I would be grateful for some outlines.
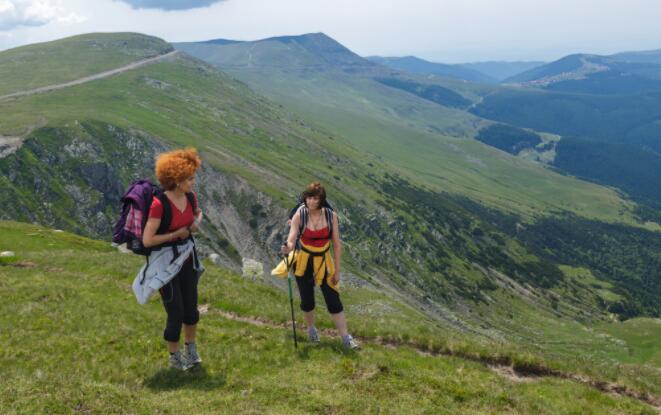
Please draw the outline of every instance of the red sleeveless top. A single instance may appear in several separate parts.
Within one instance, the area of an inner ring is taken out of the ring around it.
[[[301,241],[306,245],[316,247],[323,247],[329,240],[329,230],[328,226],[327,226],[319,230],[313,231],[306,227],[301,237]]]

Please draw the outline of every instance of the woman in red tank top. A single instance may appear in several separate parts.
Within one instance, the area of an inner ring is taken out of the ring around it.
[[[153,198],[143,236],[143,244],[147,248],[188,239],[192,232],[196,232],[202,216],[196,196],[192,191],[195,181],[195,175],[202,162],[194,149],[186,149],[160,154],[156,162],[156,175],[160,184],[165,190],[164,203],[168,203],[171,213],[169,229],[163,234],[157,233],[163,214],[164,206],[157,196]],[[170,367],[182,370],[186,370],[192,366],[201,362],[195,341],[197,324],[199,320],[197,305],[198,294],[197,289],[199,275],[194,268],[193,254],[191,254],[175,277],[159,290],[167,316],[167,321],[163,336],[167,343]],[[184,332],[185,348],[184,354],[179,351],[179,344],[182,327]],[[190,202],[187,194],[193,194],[194,207]]]
[[[329,226],[324,226],[323,228],[316,230],[311,230],[307,225],[304,232],[301,236],[301,241],[306,245],[317,247],[323,247],[329,240]],[[324,215],[320,211],[319,215]],[[308,225],[310,224],[308,221]]]
[[[300,247],[303,255],[299,255],[297,261],[307,257],[307,262],[296,266],[296,280],[301,300],[301,305],[308,331],[309,340],[313,343],[319,343],[319,337],[314,324],[315,319],[313,311],[315,307],[314,292],[315,281],[320,287],[328,310],[342,339],[344,346],[351,349],[358,349],[359,345],[353,337],[349,334],[342,304],[339,297],[339,290],[342,248],[337,216],[333,210],[330,216],[323,206],[326,198],[325,188],[319,183],[315,182],[310,184],[303,193],[305,206],[299,209],[293,216],[287,243],[283,245],[282,252],[286,255],[295,247],[303,217],[307,217],[307,222],[300,237]],[[332,244],[333,254],[332,258],[327,252]],[[329,217],[332,223],[328,223]]]

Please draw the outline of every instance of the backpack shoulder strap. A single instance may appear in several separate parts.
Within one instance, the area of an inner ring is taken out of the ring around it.
[[[169,228],[172,218],[172,213],[170,204],[168,199],[164,192],[160,191],[155,191],[154,197],[158,198],[162,205],[163,209],[163,213],[159,227],[156,233],[159,234],[166,234]]]
[[[304,204],[303,202],[298,202],[290,211],[287,218],[291,220],[296,213]]]
[[[196,198],[192,191],[185,194],[187,198],[192,207],[194,213],[197,208]]]
[[[307,225],[309,213],[308,215],[308,209],[304,204],[299,210],[300,214],[299,231],[299,239],[303,234]]]
[[[325,208],[324,208],[326,216],[326,220],[328,225],[329,231],[329,238],[333,237],[332,236],[333,226],[333,214],[334,212],[332,208],[327,207]]]

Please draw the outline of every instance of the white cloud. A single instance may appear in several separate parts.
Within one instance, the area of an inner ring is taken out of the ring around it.
[[[68,13],[61,5],[61,0],[0,0],[0,31],[4,31],[14,29],[23,26],[42,26],[54,21],[65,23],[77,23],[85,20],[85,18],[75,13]]]
[[[71,13],[65,16],[61,16],[57,18],[57,22],[59,23],[68,24],[75,24],[84,22],[88,20],[86,16],[82,16],[74,12]]]

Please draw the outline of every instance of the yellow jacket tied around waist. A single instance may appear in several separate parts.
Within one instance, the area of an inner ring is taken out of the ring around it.
[[[303,244],[301,240],[301,249],[290,252],[287,260],[291,264],[293,260],[294,274],[297,277],[303,277],[305,273],[310,256],[312,256],[312,262],[315,284],[320,287],[325,277],[328,285],[339,293],[339,284],[334,284],[330,277],[333,276],[335,271],[334,264],[330,251],[330,240],[323,247],[316,247]],[[283,260],[272,270],[271,275],[286,279],[288,275],[287,263]]]

